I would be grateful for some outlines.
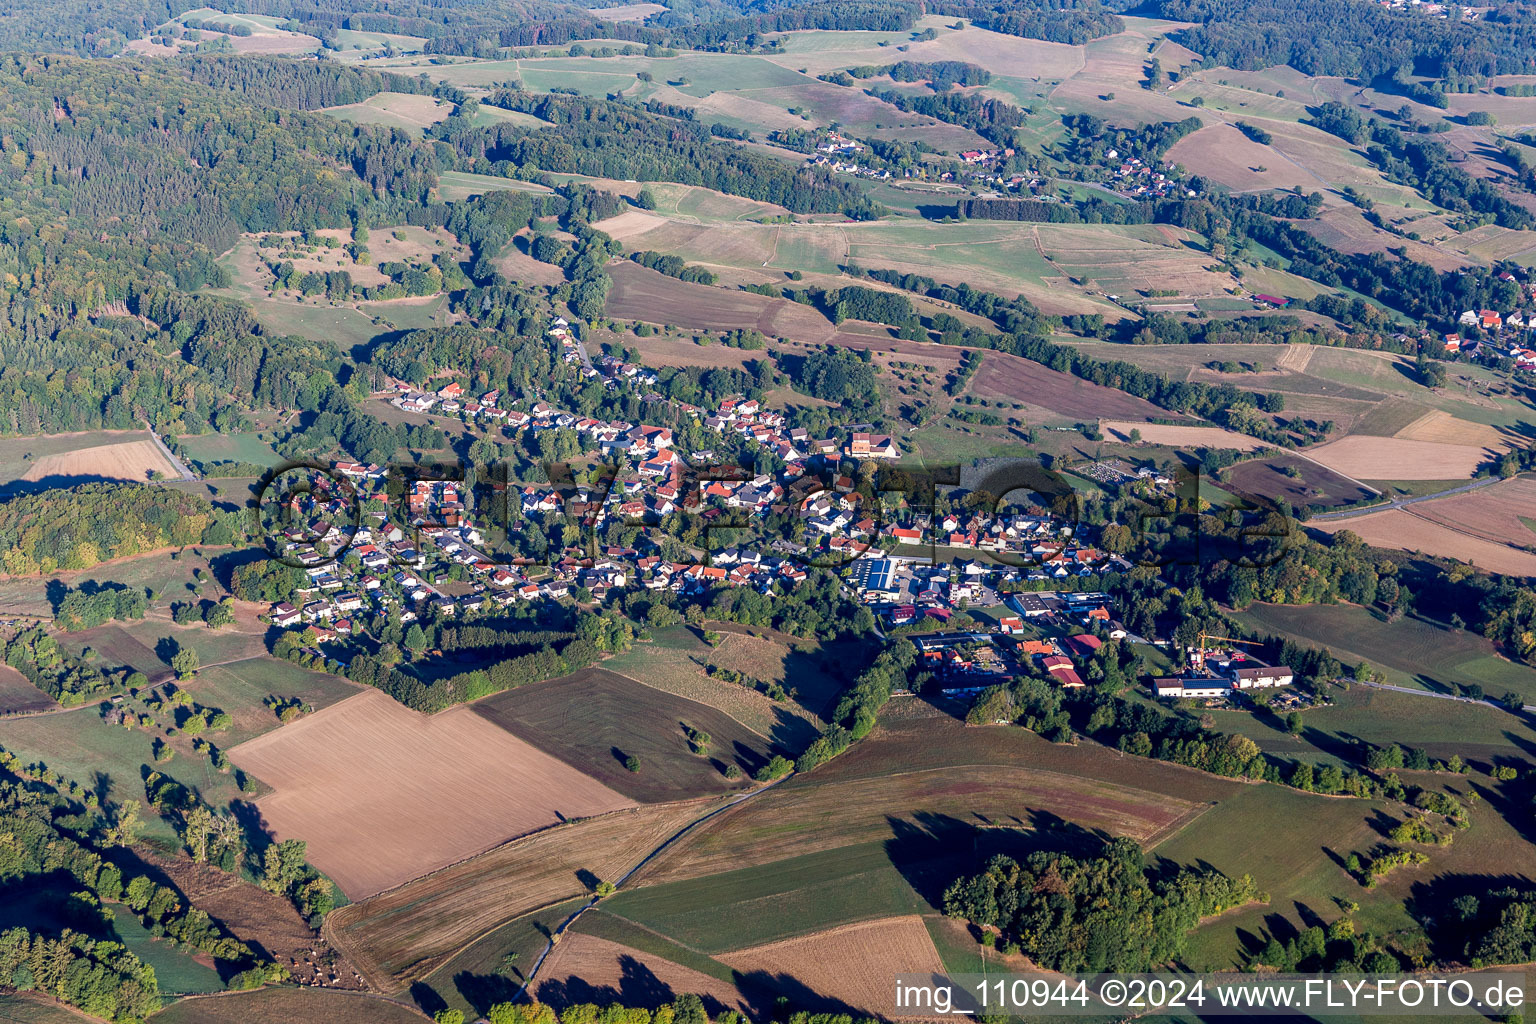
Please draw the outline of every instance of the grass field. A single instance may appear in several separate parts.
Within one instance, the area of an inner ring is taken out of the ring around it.
[[[1340,433],[1370,436],[1346,438],[1335,457],[1363,454],[1360,479],[1392,479],[1395,465],[1414,464],[1413,473],[1430,472],[1443,465],[1442,480],[1463,472],[1475,449],[1501,447],[1525,433],[1532,416],[1525,390],[1499,378],[1487,368],[1471,364],[1448,364],[1448,386],[1433,391],[1420,385],[1411,358],[1388,353],[1331,347],[1228,344],[1188,345],[1127,345],[1064,337],[1062,341],[1098,358],[1120,360],[1179,379],[1228,384],[1285,395],[1287,413],[1333,422]],[[1239,363],[1248,369],[1235,375],[1211,368],[1210,364]],[[1414,454],[1430,457],[1429,469],[1418,468]],[[1452,446],[1441,449],[1419,447],[1431,443]]]
[[[73,878],[62,871],[45,871],[22,879],[10,878],[6,887],[0,887],[0,931],[20,925],[45,935],[55,935],[72,925],[94,939],[120,942],[155,970],[161,992],[170,995],[218,991],[225,987],[218,971],[207,962],[200,962],[193,952],[164,938],[156,938],[137,916],[122,905],[108,905],[113,915],[109,924],[84,926],[60,913],[60,906],[75,889]]]
[[[361,124],[372,124],[398,128],[417,135],[426,129],[450,116],[455,104],[426,95],[382,92],[358,103],[342,106],[322,108],[324,113]]]
[[[1334,692],[1334,703],[1302,712],[1304,726],[1302,734],[1292,737],[1279,717],[1245,711],[1213,711],[1219,730],[1247,734],[1267,752],[1319,763],[1358,764],[1360,741],[1383,746],[1392,742],[1424,749],[1434,758],[1447,759],[1454,754],[1482,768],[1496,763],[1512,763],[1536,749],[1536,730],[1524,717],[1481,705],[1427,699],[1412,694],[1355,686],[1346,692]]]
[[[704,668],[716,654],[690,627],[677,626],[654,631],[652,640],[604,662],[605,669],[633,678],[655,689],[713,707],[781,747],[799,750],[813,739],[821,720],[811,711],[793,702],[776,702],[761,693],[738,684],[721,682],[705,675]],[[754,666],[754,675],[773,666],[770,662]]]
[[[335,345],[345,353],[368,343],[384,329],[368,315],[352,308],[327,305],[322,302],[301,304],[279,299],[249,299],[254,315],[265,329],[281,335],[295,335]]]
[[[606,910],[706,955],[787,939],[862,920],[935,912],[945,884],[995,851],[1092,846],[1108,834],[1130,834],[1150,843],[1184,825],[1237,785],[1153,762],[1130,759],[1092,745],[1056,747],[1020,729],[972,729],[915,701],[906,711],[889,712],[875,734],[816,773],[792,780],[695,829],[604,905]]]
[[[150,1018],[156,1024],[283,1024],[303,1020],[323,1020],[331,1024],[415,1024],[430,1019],[414,1007],[371,995],[311,988],[276,987],[245,993],[235,993],[178,1002]]]
[[[510,190],[544,193],[550,191],[544,186],[505,177],[457,171],[444,171],[439,174],[439,194],[445,200],[460,201],[469,197],[491,191]]]
[[[1320,798],[1276,785],[1245,787],[1203,817],[1200,827],[1180,834],[1154,848],[1152,856],[1187,865],[1206,864],[1233,876],[1250,873],[1271,902],[1230,913],[1206,925],[1193,935],[1186,961],[1194,970],[1221,970],[1239,966],[1238,951],[1262,946],[1267,936],[1278,932],[1283,938],[1304,927],[1312,915],[1328,921],[1340,915],[1334,897],[1352,898],[1362,903],[1361,923],[1377,933],[1394,932],[1413,927],[1401,902],[1363,889],[1344,871],[1342,860],[1350,851],[1367,849],[1382,837],[1369,824],[1375,815],[1388,812],[1384,802]],[[1276,836],[1275,823],[1285,821],[1284,838]]]
[[[33,992],[0,994],[0,1019],[10,1024],[81,1024],[97,1020],[58,1002],[49,997]]]
[[[1366,609],[1350,605],[1302,606],[1256,604],[1232,617],[1250,628],[1326,647],[1347,664],[1364,660],[1384,672],[1389,683],[1444,692],[1454,690],[1454,684],[1477,684],[1495,698],[1507,691],[1520,692],[1528,702],[1536,701],[1536,670],[1501,658],[1488,640],[1467,631],[1452,632],[1407,616],[1392,623],[1383,622]]]
[[[152,589],[161,599],[182,600],[190,597],[194,570],[200,570],[206,575],[209,571],[208,561],[190,550],[175,558],[171,552],[159,552],[96,566],[90,569],[57,574],[52,577],[71,587],[78,587],[88,581],[100,583],[120,583],[126,586]],[[0,577],[0,613],[52,617],[52,606],[45,590],[36,577]],[[199,548],[213,558],[222,552],[216,549]]]
[[[522,687],[476,702],[474,712],[546,753],[552,754],[586,775],[635,800],[648,804],[722,792],[744,785],[725,778],[726,767],[735,765],[745,780],[772,756],[767,741],[716,709],[659,692],[625,676],[600,669],[588,669],[566,677]],[[704,754],[691,752],[686,728],[701,730],[712,738]],[[636,756],[641,766],[638,772],[627,771],[624,760]]]
[[[666,837],[709,809],[713,801],[690,801],[684,803],[638,807],[560,825],[517,840],[337,911],[327,924],[328,934],[374,985],[390,992],[435,972],[445,978],[450,960],[524,915],[589,893],[598,880],[616,880]]]
[[[280,458],[270,445],[253,432],[224,434],[184,435],[178,438],[188,457],[203,462],[236,461],[267,465],[276,464]]]
[[[35,686],[20,672],[8,666],[0,666],[0,715],[47,710],[58,706],[54,700]]]
[[[494,930],[467,946],[411,989],[418,1000],[430,1001],[433,996],[447,1006],[465,1011],[467,1021],[485,1012],[495,1003],[513,1000],[526,978],[524,972],[531,968],[545,948],[550,934],[587,900],[582,897],[524,915]],[[509,971],[506,965],[508,955],[516,958]]]
[[[1236,283],[1228,276],[1201,269],[1210,261],[1194,234],[1151,226],[1020,224],[1001,222],[947,224],[904,217],[859,224],[812,223],[770,224],[689,222],[653,213],[630,211],[596,225],[629,246],[675,253],[690,261],[719,267],[797,269],[806,273],[835,274],[849,261],[927,275],[951,284],[965,283],[1010,295],[1025,295],[1047,312],[1097,312],[1119,319],[1125,310],[1101,297],[1101,293],[1132,294],[1138,289],[1175,287],[1190,295],[1221,294]]]
[[[622,892],[606,901],[608,911],[708,954],[789,938],[858,920],[933,911],[892,862],[884,843],[872,842],[772,861],[766,864]]]
[[[224,775],[212,770],[206,758],[192,756],[188,741],[182,740],[177,756],[168,764],[156,765],[152,753],[152,734],[141,729],[130,730],[103,722],[95,703],[64,712],[7,720],[0,734],[0,744],[26,762],[39,761],[115,803],[131,800],[140,801],[146,826],[145,837],[176,844],[176,836],[172,827],[145,803],[142,770],[149,765],[183,783],[211,806],[222,807],[243,796],[232,775]],[[216,733],[209,736],[218,742]]]

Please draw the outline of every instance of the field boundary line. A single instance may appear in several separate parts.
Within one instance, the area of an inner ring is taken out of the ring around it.
[[[1145,842],[1144,848],[1149,852],[1166,841],[1173,838],[1217,806],[1216,802],[1207,801],[1194,807],[1162,828],[1152,833]]]
[[[1378,495],[1383,495],[1382,491],[1337,469],[1311,457],[1299,449],[1288,449],[1289,453],[1297,456],[1341,477],[1365,490]]]
[[[510,838],[476,853],[341,908],[326,916],[322,924],[322,936],[333,946],[343,951],[369,982],[381,992],[391,991],[358,960],[356,951],[360,946],[340,941],[332,920],[350,907],[361,908],[371,901],[399,891],[442,873],[462,866],[519,843],[579,824],[632,813],[642,807],[666,807],[667,803],[620,808],[598,815],[552,823],[541,828]],[[530,909],[492,926],[454,950],[443,960],[445,964],[497,930],[528,915],[538,913],[581,896],[580,891]],[[702,803],[716,799],[712,797],[697,797],[668,803],[679,806],[695,802]],[[389,982],[394,983],[394,974],[388,974]],[[432,970],[439,969],[443,964],[437,964]]]
[[[1413,508],[1405,507],[1400,510],[1422,522],[1474,539],[1482,540],[1503,545],[1517,551],[1521,549],[1509,544],[1503,539],[1480,534],[1474,531],[1457,526],[1452,526],[1429,517],[1422,512]]]
[[[722,709],[716,708],[701,701],[672,692],[616,670],[614,674],[620,676],[625,679],[647,687],[657,692],[664,693],[723,714],[752,734],[772,744],[772,738],[753,728]],[[702,678],[711,679],[707,675],[700,673]]]
[[[1427,495],[1407,497],[1362,507],[1317,514],[1310,521],[1315,520],[1329,522],[1363,517],[1371,514],[1398,509],[1406,510],[1406,506],[1464,493],[1502,481],[1498,478],[1491,477],[1470,482],[1451,489]],[[1380,495],[1385,496],[1383,491],[1375,491]]]
[[[715,955],[692,946],[672,936],[667,935],[624,915],[597,906],[593,908],[591,912],[596,915],[605,915],[616,920],[621,921],[637,929],[657,937],[688,951],[715,960]]]
[[[799,773],[793,771],[788,774],[732,799],[725,804],[693,820],[662,841],[613,883],[616,890],[646,865],[698,826],[762,793],[770,791]],[[590,899],[551,932],[545,948],[526,976],[524,983],[512,1000],[521,999],[537,978],[537,973],[557,944],[559,940],[580,917],[584,912],[598,905],[599,899],[594,893]]]
[[[326,987],[322,991],[339,993],[351,997],[386,1002],[410,1011],[425,1020],[431,1019],[415,1005],[398,1000],[381,993],[342,989]],[[256,989],[243,991],[234,991],[228,990],[210,993],[189,994],[181,997],[176,1002],[207,999],[216,999],[241,996],[250,991],[261,991],[268,986]],[[314,986],[292,985],[275,985],[271,988],[284,988],[291,987],[297,989],[309,988]]]

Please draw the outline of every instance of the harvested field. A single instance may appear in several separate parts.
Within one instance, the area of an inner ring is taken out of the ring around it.
[[[474,703],[474,712],[536,748],[557,757],[585,775],[640,803],[662,802],[730,791],[743,785],[724,776],[730,764],[749,777],[771,758],[770,742],[712,707],[661,693],[625,676],[593,667],[565,677],[519,687]],[[692,754],[685,729],[690,727],[706,732],[712,738],[704,755]],[[640,772],[629,772],[623,764],[630,755],[639,758]]]
[[[1428,412],[1392,435],[1400,439],[1495,449],[1508,446],[1505,437],[1497,429],[1486,424],[1472,422],[1458,418],[1445,411],[1436,409]]]
[[[1303,168],[1268,146],[1251,140],[1237,128],[1224,122],[1206,126],[1181,140],[1168,151],[1167,159],[1183,166],[1188,171],[1221,183],[1236,191],[1316,187],[1316,179]]]
[[[1375,492],[1302,457],[1280,454],[1274,458],[1249,460],[1230,467],[1223,478],[1240,491],[1278,500],[1283,498],[1293,506],[1333,506],[1349,504],[1373,497]]]
[[[8,666],[0,665],[0,717],[13,714],[50,710],[58,707],[57,703],[47,694],[40,690],[18,671]]]
[[[626,798],[501,730],[467,707],[457,707],[430,717],[413,712],[376,690],[369,690],[228,751],[233,762],[277,790],[256,804],[278,837],[307,839],[310,861],[336,881],[351,899],[361,899],[561,819],[596,814],[628,805]]]
[[[628,1006],[653,1009],[685,993],[700,995],[712,1017],[726,1008],[746,1012],[749,1008],[734,985],[665,959],[604,938],[575,932],[566,934],[541,968],[537,991],[538,1000],[559,1010],[582,1002],[603,1005],[615,1002]]]
[[[657,690],[716,708],[755,732],[767,736],[777,744],[786,748],[800,749],[814,739],[822,724],[821,720],[796,702],[776,702],[764,694],[736,683],[727,683],[704,674],[704,666],[712,656],[711,649],[689,631],[673,627],[659,632],[650,643],[635,645],[630,651],[605,661],[604,668],[627,676]]]
[[[1103,420],[1100,425],[1105,432],[1127,441],[1130,430],[1139,430],[1143,442],[1187,449],[1202,448],[1215,448],[1248,451],[1269,447],[1266,443],[1253,437],[1220,427],[1184,426],[1133,421]]]
[[[907,915],[857,923],[800,937],[722,954],[717,958],[748,975],[747,985],[753,975],[790,978],[813,992],[840,1005],[887,1018],[897,1018],[890,979],[897,974],[943,973],[944,966],[921,916]]]
[[[616,22],[629,21],[642,21],[652,15],[668,9],[661,4],[645,2],[636,2],[610,7],[590,8],[589,12],[603,19]]]
[[[1039,363],[1006,353],[987,351],[970,387],[970,392],[978,397],[996,400],[1019,401],[1051,410],[1068,419],[1089,421],[1101,418],[1122,420],[1167,417],[1169,413],[1140,398],[1051,369]]]
[[[663,840],[714,805],[709,799],[632,808],[561,825],[511,842],[361,902],[338,909],[326,921],[327,934],[373,984],[385,990],[399,990],[437,969],[470,943],[525,913],[588,893],[591,887],[578,872],[590,872],[600,879],[615,880]]]
[[[1233,784],[1160,763],[1149,764],[1088,743],[1074,747],[1054,745],[1021,729],[971,728],[917,699],[893,700],[875,731],[857,746],[813,774],[795,778],[700,827],[640,875],[644,885],[691,878],[724,865],[746,867],[833,848],[892,840],[892,836],[953,829],[971,837],[993,829],[1044,828],[1068,819],[1096,833],[1129,835],[1151,845],[1233,789]]]
[[[31,435],[0,438],[0,486],[19,479],[39,460],[54,455],[66,455],[74,451],[148,439],[144,430],[100,430],[53,434]]]
[[[1281,368],[1297,373],[1304,373],[1311,360],[1313,353],[1317,350],[1315,346],[1307,344],[1288,344],[1276,364]]]
[[[1492,453],[1486,448],[1391,437],[1350,436],[1308,450],[1307,454],[1313,460],[1341,474],[1359,479],[1394,480],[1447,479],[1470,478],[1481,465],[1489,460]]]
[[[497,270],[510,281],[551,286],[560,285],[565,279],[564,272],[557,266],[534,259],[520,249],[515,241],[506,246],[493,263]]]
[[[1418,513],[1416,507],[1393,509],[1335,521],[1309,524],[1312,528],[1331,534],[1347,529],[1373,545],[1456,559],[1489,571],[1519,576],[1536,576],[1536,554],[1461,532]],[[1477,491],[1467,497],[1475,500]]]
[[[1119,123],[1141,123],[1153,120],[1179,120],[1190,113],[1169,95],[1140,88],[1147,53],[1154,44],[1160,27],[1165,33],[1175,27],[1170,22],[1126,22],[1126,31],[1093,40],[1081,48],[1085,61],[1082,69],[1065,80],[1050,93],[1052,110],[1088,111]]]
[[[776,683],[794,692],[796,702],[823,717],[847,687],[846,664],[859,664],[870,656],[861,643],[830,642],[820,645],[760,627],[758,633],[734,623],[711,623],[724,637],[711,656],[712,663],[765,682]]]
[[[1377,253],[1384,254],[1390,249],[1404,248],[1409,259],[1426,264],[1441,272],[1449,272],[1468,266],[1468,261],[1446,250],[1385,232],[1366,221],[1359,211],[1352,207],[1326,209],[1317,219],[1296,222],[1324,243],[1345,252],[1358,254]]]
[[[1083,68],[1083,47],[1008,36],[969,26],[958,31],[949,29],[944,19],[933,18],[931,26],[939,32],[935,39],[913,42],[909,32],[846,31],[797,31],[784,34],[782,52],[769,55],[769,59],[793,69],[804,68],[812,75],[860,65],[891,63],[891,45],[898,43],[905,47],[903,57],[916,61],[957,60],[978,64],[999,75],[1016,75],[1026,68],[1029,75],[1046,79],[1061,79]]]
[[[1414,504],[1412,510],[1415,514],[1467,534],[1498,543],[1522,546],[1536,543],[1536,478],[1527,476],[1514,478],[1451,497]]]
[[[702,367],[740,369],[747,363],[763,357],[763,353],[727,347],[719,344],[704,346],[696,344],[691,339],[653,335],[649,337],[624,337],[623,344],[639,351],[642,363],[648,366]]]
[[[383,92],[355,104],[323,108],[321,112],[359,123],[384,125],[419,132],[449,117],[454,112],[454,104],[427,95]]]
[[[659,863],[647,867],[641,876],[645,886],[683,880],[727,866],[739,868],[866,843],[897,843],[921,835],[935,843],[974,834],[979,830],[1012,830],[1049,827],[1048,823],[1070,820],[1097,834],[1129,836],[1145,843],[1199,814],[1205,805],[1173,796],[1148,792],[1126,784],[1103,782],[1019,765],[959,764],[894,772],[889,776],[834,780],[820,784],[798,779],[706,823]]]
[[[1172,290],[1183,296],[1223,295],[1236,281],[1227,273],[1206,268],[1210,259],[1182,244],[1188,233],[1169,230],[1165,235],[1109,234],[1093,227],[1036,224],[1037,245],[1054,266],[1078,280],[1083,286],[1120,294],[1154,288]]]
[[[180,479],[180,471],[151,440],[146,439],[79,449],[70,452],[46,455],[33,462],[21,479],[25,481],[51,481],[61,478],[77,478],[81,480],[115,480],[146,481],[153,471],[168,479]]]
[[[154,1024],[293,1024],[300,1021],[323,1021],[327,1024],[419,1024],[431,1019],[414,1007],[370,994],[345,992],[307,987],[270,987],[251,992],[222,994],[183,1000],[152,1016]]]
[[[757,329],[769,337],[780,336],[816,342],[827,341],[836,331],[829,320],[813,308],[785,300],[720,287],[682,282],[629,261],[613,265],[609,272],[614,283],[607,302],[606,312],[613,317],[698,330],[724,331],[742,328]]]

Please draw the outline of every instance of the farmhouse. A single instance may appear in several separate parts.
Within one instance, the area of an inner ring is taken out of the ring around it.
[[[1251,689],[1290,685],[1294,679],[1294,672],[1287,666],[1257,666],[1244,668],[1232,668],[1231,673],[1231,684],[1234,689]]]
[[[847,451],[850,456],[856,458],[899,458],[899,452],[892,438],[887,435],[878,435],[867,433],[853,433],[848,444]]]

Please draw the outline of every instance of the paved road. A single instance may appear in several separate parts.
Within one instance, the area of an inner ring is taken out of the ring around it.
[[[1399,498],[1387,503],[1314,515],[1311,521],[1331,521],[1352,518],[1374,513],[1403,507],[1421,502],[1428,501],[1463,493],[1500,482],[1501,478],[1491,477],[1446,490],[1422,496]]]
[[[770,790],[793,776],[793,772],[786,776],[742,794],[719,807],[690,822],[661,842],[614,882],[615,888],[619,888],[633,875],[684,836],[703,823],[748,800]],[[583,913],[599,903],[595,894],[555,929],[540,956],[525,976],[524,984],[513,998],[514,1002],[521,999],[536,979],[539,970],[556,945],[557,938],[565,933]]]
[[[1453,694],[1381,683],[1367,682],[1357,682],[1355,685],[1418,696],[1486,706],[1498,710],[1508,710],[1507,706],[1490,700],[1478,700]],[[1526,712],[1536,712],[1536,705],[1522,705],[1522,710]]]
[[[167,447],[155,431],[146,422],[145,427],[148,431],[153,442],[164,456],[177,470],[181,474],[180,479],[186,481],[195,481],[197,478],[186,465],[181,462]]]

